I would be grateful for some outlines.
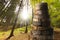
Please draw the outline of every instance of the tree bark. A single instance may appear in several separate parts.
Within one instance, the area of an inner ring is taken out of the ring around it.
[[[21,7],[22,9],[22,4],[23,0],[22,0],[20,4],[19,2],[19,9],[17,13],[15,21],[10,34],[8,38],[6,40],[10,39],[13,35],[13,34],[16,24],[19,13]]]
[[[28,31],[28,26],[26,21],[25,24],[25,28],[26,26],[25,31],[26,34]]]
[[[32,34],[32,40],[53,40],[53,29],[50,24],[50,17],[48,11],[48,4],[46,3],[42,3],[40,4],[36,7],[36,8],[33,18],[32,31],[31,30]]]

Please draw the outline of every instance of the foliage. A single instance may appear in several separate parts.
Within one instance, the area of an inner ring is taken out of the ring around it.
[[[15,15],[15,12],[14,12],[17,5],[19,3],[19,0],[6,0],[6,1],[5,0],[2,0],[0,1],[0,20],[1,20],[0,25],[2,23],[4,24],[3,22],[3,19],[7,21],[5,23],[6,25],[10,25],[10,22],[12,22],[13,23],[14,20],[16,15]],[[10,3],[9,2],[10,2]],[[9,4],[8,3],[9,3]],[[8,4],[8,5],[7,5]]]
[[[48,3],[49,13],[50,14],[50,18],[51,18],[51,24],[53,27],[60,27],[60,5],[59,4],[60,4],[60,0],[31,0],[32,7],[35,7],[35,4],[37,4],[37,3],[47,2]],[[3,21],[3,19],[6,19],[7,21],[6,23],[8,26],[9,22],[14,22],[15,17],[16,16],[14,12],[15,9],[17,4],[19,4],[19,0],[11,0],[10,4],[9,4],[10,6],[7,7],[3,12],[2,9],[5,7],[8,1],[5,1],[5,0],[0,0],[0,21],[1,21],[0,23],[1,24],[1,22],[3,23],[2,21]],[[1,21],[2,20],[2,21]]]

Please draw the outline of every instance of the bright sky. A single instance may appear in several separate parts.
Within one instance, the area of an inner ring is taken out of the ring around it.
[[[24,5],[22,10],[20,12],[18,16],[18,23],[21,19],[25,21],[29,19],[30,16],[32,16],[32,8],[29,1],[28,6],[27,4],[27,0],[26,0],[23,2],[23,6]],[[16,12],[17,12],[19,8],[18,4],[15,11]]]
[[[32,13],[32,8],[29,2],[27,6],[27,0],[26,0],[23,2],[23,6],[24,5],[20,15],[19,14],[19,18],[23,19],[24,20],[28,20],[29,18],[30,15],[31,17]]]

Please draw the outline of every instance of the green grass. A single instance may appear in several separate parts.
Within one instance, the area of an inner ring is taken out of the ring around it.
[[[56,31],[60,32],[60,28],[54,27],[54,31]]]
[[[0,32],[0,38],[4,38],[9,36],[11,32],[11,30],[7,30],[9,31],[4,31]],[[21,27],[23,28],[18,28],[14,30],[14,35],[16,35],[20,34],[20,33],[25,31],[25,27]],[[28,31],[29,33],[31,28],[29,27],[28,27]]]

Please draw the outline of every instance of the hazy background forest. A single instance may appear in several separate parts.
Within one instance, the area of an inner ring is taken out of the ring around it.
[[[28,3],[27,8],[28,11],[29,9],[28,13],[28,17],[27,15],[28,19],[28,20],[24,20],[24,19],[21,14],[21,13],[25,13],[24,12],[19,11],[19,16],[18,14],[17,21],[15,27],[14,35],[16,35],[22,32],[22,34],[25,30],[25,22],[27,21],[27,24],[26,24],[28,27],[28,32],[30,32],[31,28],[32,20],[32,16],[33,12],[31,11],[35,11],[32,9],[34,9],[36,4],[44,2],[47,2],[48,4],[49,11],[51,23],[51,26],[55,29],[53,30],[58,30],[59,32],[60,28],[60,0],[30,0],[25,2]],[[3,39],[3,38],[8,36],[10,33],[13,26],[15,22],[16,17],[18,12],[19,7],[18,6],[20,2],[20,0],[0,0],[0,38]],[[22,10],[22,7],[26,4],[23,5],[22,3],[22,6],[20,10]],[[27,16],[25,14],[22,15]],[[24,8],[23,10],[25,10],[27,12]],[[24,3],[24,0],[23,1]]]

